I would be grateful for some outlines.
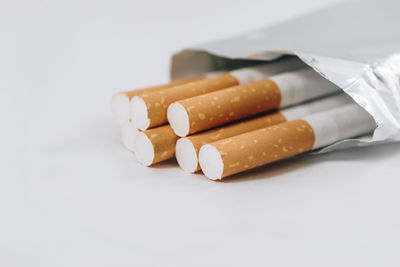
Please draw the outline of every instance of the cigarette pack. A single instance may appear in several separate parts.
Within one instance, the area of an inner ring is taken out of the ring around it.
[[[256,61],[266,62],[285,56],[293,56],[299,58],[319,74],[339,87],[353,99],[371,115],[375,121],[376,127],[372,135],[367,137],[342,140],[318,150],[318,153],[345,148],[391,142],[400,140],[400,34],[397,28],[400,23],[400,17],[397,12],[400,8],[400,2],[384,0],[368,0],[344,2],[332,7],[322,10],[270,27],[263,28],[234,37],[204,44],[183,50],[172,57],[171,72],[172,79],[182,78],[213,70],[226,70]],[[356,16],[358,23],[353,23]]]

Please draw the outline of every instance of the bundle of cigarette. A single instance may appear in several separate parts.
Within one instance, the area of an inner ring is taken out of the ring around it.
[[[199,159],[200,165],[205,175],[211,179],[216,180],[250,169],[273,162],[328,145],[341,140],[352,137],[359,136],[372,131],[375,127],[375,122],[371,116],[364,110],[356,104],[350,104],[340,107],[306,116],[300,119],[295,120],[241,134],[233,137],[221,140],[202,146],[199,153]]]
[[[279,61],[276,63],[269,63],[253,67],[249,67],[236,70],[210,78],[167,88],[150,93],[141,93],[133,97],[131,101],[131,117],[133,125],[140,130],[144,130],[165,124],[167,123],[167,109],[169,105],[177,101],[201,95],[234,86],[260,80],[275,74],[291,70],[299,69],[305,67],[304,63],[298,60],[290,58]]]
[[[117,93],[113,95],[111,102],[112,112],[117,122],[122,125],[130,120],[130,102],[133,97],[137,95],[146,94],[150,93],[167,88],[199,80],[204,79],[213,75],[211,74],[206,74],[170,82],[166,84],[159,85],[146,88],[127,91]]]
[[[122,134],[122,141],[126,148],[133,151],[134,137],[137,133],[137,129],[133,124],[131,118],[131,101],[134,96],[142,95],[146,95],[158,91],[164,90],[168,88],[185,84],[209,78],[219,75],[222,72],[211,72],[205,74],[174,81],[169,83],[156,86],[149,87],[141,89],[132,90],[121,92],[114,94],[111,100],[111,106],[113,115],[118,124],[120,125]]]
[[[338,107],[352,102],[350,97],[342,93],[329,97],[288,108],[282,110],[241,121],[200,133],[185,137],[179,139],[176,144],[176,158],[181,168],[186,171],[192,173],[200,170],[198,163],[198,153],[202,145],[210,143],[244,133],[258,129],[298,119],[304,116]]]
[[[326,146],[341,140],[365,134],[374,130],[375,122],[371,116],[335,85],[322,77],[296,58],[285,58],[275,62],[247,67],[227,72],[212,72],[163,85],[137,90],[119,93],[113,96],[112,105],[114,115],[121,127],[123,144],[131,151],[135,153],[136,158],[142,165],[149,166],[176,157],[178,164],[184,171],[192,173],[202,170],[209,179],[217,180],[240,172]]]
[[[340,91],[340,88],[329,82],[311,69],[306,69],[270,76],[269,78],[228,88],[223,90],[186,99],[173,103],[168,109],[168,119],[176,134],[181,137],[214,127],[229,122],[235,121],[242,118],[279,108],[301,103],[309,100]]]

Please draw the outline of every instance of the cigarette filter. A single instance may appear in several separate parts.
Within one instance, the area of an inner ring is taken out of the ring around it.
[[[174,157],[175,153],[175,145],[178,138],[168,124],[163,126],[151,129],[138,133],[136,137],[134,148],[136,158],[139,162],[145,166],[149,166],[154,164]]]
[[[325,146],[344,139],[357,136],[368,133],[374,130],[375,126],[375,121],[365,110],[356,104],[350,104],[337,108],[303,117],[303,118],[256,130],[201,146],[199,154],[199,159],[200,165],[205,175],[209,178],[215,180],[279,160],[291,157],[298,154]]]
[[[179,139],[176,144],[176,156],[178,163],[183,170],[187,172],[195,172],[201,169],[198,163],[198,153],[201,146],[210,143],[247,132],[300,118],[307,115],[326,110],[353,102],[351,98],[345,94],[339,94],[337,95],[317,100],[304,104],[289,108],[276,112],[250,119],[218,128]]]
[[[262,79],[281,72],[297,69],[304,68],[305,64],[295,58],[289,58],[280,60],[274,63],[269,63],[252,67],[248,67],[232,71],[228,73],[214,77],[177,86],[147,94],[138,95],[133,97],[131,103],[131,116],[134,126],[139,129],[144,130],[167,123],[167,109],[170,104],[179,100],[201,95],[207,93],[234,86]]]
[[[177,135],[181,137],[243,118],[278,108],[296,104],[340,91],[341,89],[321,76],[312,69],[304,69],[275,75],[267,79],[245,84],[182,100],[171,104],[168,110],[168,120],[171,126]]]
[[[179,85],[199,80],[204,79],[208,76],[206,75],[200,75],[198,76],[190,77],[190,78],[173,81],[169,83],[161,85],[146,88],[127,91],[114,94],[111,101],[112,112],[116,120],[120,126],[122,126],[129,121],[130,117],[130,101],[132,97],[137,95],[154,92],[160,90],[170,87]]]
[[[133,125],[131,121],[128,121],[122,125],[121,130],[121,137],[122,143],[129,151],[134,152],[134,146],[136,137],[138,133],[138,131]]]

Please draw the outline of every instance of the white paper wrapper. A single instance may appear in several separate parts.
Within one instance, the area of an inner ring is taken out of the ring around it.
[[[339,142],[319,151],[325,152],[337,149],[397,141],[400,141],[400,32],[398,28],[400,24],[400,17],[397,13],[400,9],[400,1],[392,0],[361,0],[348,2],[270,27],[259,29],[236,37],[200,45],[193,48],[184,50],[174,55],[172,59],[171,77],[175,79],[216,69],[229,69],[249,64],[254,64],[254,61],[267,61],[275,59],[283,55],[295,55],[323,76],[340,87],[373,116],[377,125],[373,135]]]

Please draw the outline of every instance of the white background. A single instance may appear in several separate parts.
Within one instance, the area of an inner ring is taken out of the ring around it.
[[[224,182],[212,182],[199,175],[184,174],[173,160],[148,169],[135,163],[134,155],[123,149],[119,141],[118,129],[111,116],[110,96],[117,91],[166,82],[168,78],[169,58],[171,54],[191,45],[229,36],[287,19],[333,3],[329,1],[310,0],[248,1],[181,1],[177,0],[141,1],[28,1],[0,0],[0,117],[1,121],[0,220],[0,267],[111,266],[381,266],[399,266],[400,236],[400,183],[399,179],[400,143],[345,151],[317,156],[303,156],[238,175]]]

